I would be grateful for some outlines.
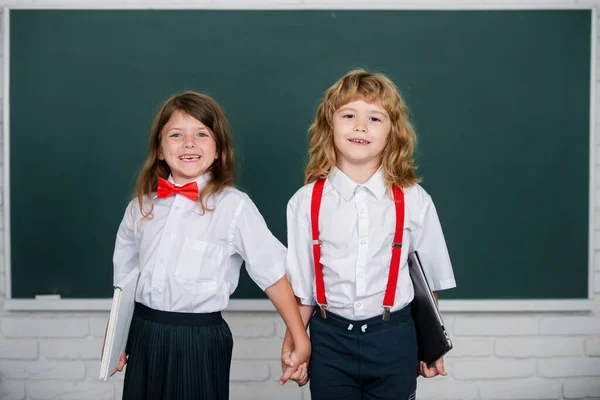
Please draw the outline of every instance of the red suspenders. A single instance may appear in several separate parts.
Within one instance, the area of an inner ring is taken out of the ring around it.
[[[404,193],[399,187],[393,186],[393,194],[396,212],[396,224],[394,237],[392,245],[392,255],[391,259],[387,285],[383,302],[383,319],[387,321],[390,317],[390,310],[394,303],[397,283],[400,265],[404,220]],[[327,306],[324,284],[322,266],[320,262],[320,252],[319,227],[318,222],[323,190],[326,178],[316,181],[313,189],[311,201],[311,218],[314,262],[315,272],[316,295],[322,318],[326,318],[325,310]]]

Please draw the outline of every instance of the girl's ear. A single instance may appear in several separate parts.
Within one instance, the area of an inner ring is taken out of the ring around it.
[[[161,160],[165,160],[165,158],[162,150],[162,146],[159,145],[158,150],[158,159]]]

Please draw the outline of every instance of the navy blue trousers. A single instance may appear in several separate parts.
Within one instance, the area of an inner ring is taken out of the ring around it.
[[[310,320],[310,334],[312,345],[312,351],[309,370],[311,397],[315,400],[332,400],[336,399],[353,400],[413,400],[415,396],[419,364],[417,352],[418,351],[415,328],[410,312],[410,305],[403,309],[392,313],[389,321],[383,321],[381,316],[359,321],[352,321],[329,312],[324,320],[317,311]]]

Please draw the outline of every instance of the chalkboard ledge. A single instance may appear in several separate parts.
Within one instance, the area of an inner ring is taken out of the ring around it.
[[[569,299],[535,300],[440,300],[440,308],[442,312],[558,312],[591,311],[593,306],[593,301],[588,299]],[[58,300],[12,299],[4,299],[4,309],[10,311],[109,311],[111,306],[111,299],[62,299]],[[226,311],[276,311],[270,301],[265,299],[232,299]]]

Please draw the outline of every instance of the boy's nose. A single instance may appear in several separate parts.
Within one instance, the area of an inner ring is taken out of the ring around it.
[[[358,125],[356,126],[355,126],[354,130],[357,132],[361,132],[365,133],[367,128],[362,125]]]

